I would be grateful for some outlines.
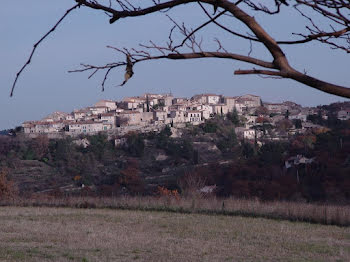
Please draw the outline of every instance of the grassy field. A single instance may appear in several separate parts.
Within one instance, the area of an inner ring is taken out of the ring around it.
[[[264,219],[260,218],[250,218],[197,214],[183,214],[159,212],[101,209],[86,209],[31,207],[0,207],[0,261],[350,261],[350,228]]]

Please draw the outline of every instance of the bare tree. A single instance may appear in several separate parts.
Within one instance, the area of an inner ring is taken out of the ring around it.
[[[125,117],[117,116],[116,119],[116,126],[118,127],[123,126],[127,124],[129,120],[126,118]]]
[[[80,7],[84,7],[105,13],[109,18],[109,23],[116,23],[121,19],[150,15],[157,12],[161,12],[168,17],[173,25],[162,44],[157,44],[151,41],[146,45],[141,43],[138,49],[107,46],[120,53],[125,58],[100,66],[85,64],[80,68],[69,72],[90,72],[89,79],[101,70],[105,73],[101,84],[103,90],[107,78],[114,69],[125,66],[126,70],[123,86],[134,74],[133,65],[150,60],[163,59],[178,60],[183,59],[216,58],[238,60],[252,65],[252,68],[233,71],[237,75],[243,75],[256,74],[268,77],[285,78],[294,80],[327,93],[350,98],[350,88],[341,86],[315,78],[297,70],[291,65],[282,49],[282,45],[299,45],[314,41],[329,45],[331,49],[339,49],[350,54],[350,1],[346,0],[245,0],[115,0],[72,0],[76,4],[68,10],[52,29],[35,44],[29,59],[17,74],[12,88],[11,95],[21,73],[30,62],[37,47],[61,22],[70,12]],[[245,39],[252,48],[252,43],[262,44],[272,57],[270,62],[251,56],[251,52],[247,55],[230,52],[230,48],[224,47],[218,38],[213,40],[218,44],[216,50],[207,50],[202,38],[198,37],[198,32],[210,24],[216,25],[218,30],[223,30],[227,32],[229,37]],[[267,16],[271,16],[285,12],[295,10],[305,22],[304,32],[291,32],[290,39],[284,39],[276,40],[269,35],[268,28],[264,28],[254,17],[257,12]],[[176,21],[169,15],[173,12],[179,11],[180,7],[189,8],[194,12],[200,12],[205,14],[208,20],[193,29],[184,23]],[[233,25],[237,21],[242,23],[249,32],[238,31]]]

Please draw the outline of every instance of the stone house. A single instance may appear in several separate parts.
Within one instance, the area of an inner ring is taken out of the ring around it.
[[[312,164],[310,163],[314,162],[315,158],[308,158],[302,155],[298,155],[290,157],[285,161],[285,168],[287,169],[292,167],[295,166],[302,164]]]
[[[204,106],[200,109],[199,110],[201,113],[202,120],[207,119],[209,119],[211,117],[212,113],[212,107],[208,106],[206,106],[208,107]]]
[[[99,119],[103,122],[108,123],[112,125],[112,127],[115,127],[116,125],[116,118],[115,113],[111,113],[111,112],[109,113],[103,113],[99,115]]]
[[[262,105],[261,102],[261,97],[259,96],[254,95],[250,94],[246,94],[246,95],[241,96],[236,100],[239,100],[246,101],[246,105],[249,107],[258,107]]]
[[[65,118],[66,121],[74,121],[75,119],[73,114],[67,114]]]
[[[138,111],[124,111],[120,113],[116,116],[118,117],[125,120],[125,124],[128,125],[137,125],[141,124],[141,113]]]
[[[344,121],[349,120],[350,118],[350,109],[345,109],[338,111],[337,116],[338,119]]]
[[[245,116],[246,120],[246,123],[245,121],[246,126],[254,126],[256,123],[256,121],[258,117],[256,116],[247,115]]]
[[[226,104],[227,107],[230,112],[234,111],[237,98],[238,97],[230,97],[224,96],[223,99],[223,103]]]
[[[124,99],[119,103],[118,107],[128,110],[132,110],[138,108],[138,107],[142,107],[143,109],[143,104],[146,104],[146,98],[140,97],[129,97]]]
[[[302,122],[306,122],[307,120],[307,115],[301,112],[297,114],[289,115],[288,119],[289,118],[291,120],[298,119],[302,121]]]
[[[248,140],[252,140],[255,139],[256,136],[259,137],[261,136],[260,132],[254,129],[249,129],[242,127],[236,127],[235,129],[235,133],[236,133],[238,137],[243,138]]]
[[[73,113],[74,119],[77,120],[85,119],[87,117],[92,115],[92,112],[88,109],[84,108],[86,109],[74,110]]]
[[[34,133],[35,131],[35,126],[33,121],[25,121],[27,122],[23,122],[22,125],[23,130],[25,134]]]
[[[115,110],[117,107],[116,102],[111,100],[102,100],[98,101],[95,105],[95,107],[107,107],[109,112],[110,111]]]
[[[218,104],[220,101],[221,96],[213,94],[205,94],[205,96],[207,99],[207,103],[210,104]]]
[[[58,132],[58,130],[54,127],[52,122],[46,122],[40,121],[35,123],[35,133],[51,133]]]
[[[35,133],[39,134],[42,133],[55,133],[59,132],[64,131],[65,124],[64,121],[54,121],[50,122],[44,121],[33,121],[29,122],[25,122],[22,124],[23,130],[25,134]]]
[[[174,97],[171,95],[164,95],[164,96],[158,99],[159,103],[163,104],[165,106],[170,106],[174,103],[173,102]]]
[[[183,111],[179,111],[173,110],[169,112],[169,117],[171,122],[172,121],[174,123],[184,123],[185,121],[185,112]]]
[[[142,112],[140,113],[141,115],[141,122],[151,123],[154,119],[154,117],[153,112]]]
[[[209,105],[201,105],[201,106],[198,110],[205,112],[203,111],[207,112],[204,114],[208,114],[208,117],[206,117],[206,119],[209,118],[213,113],[213,107]]]
[[[202,122],[201,113],[201,111],[195,110],[190,110],[185,112],[185,121],[188,122],[192,123],[193,124],[198,124]]]
[[[229,110],[226,104],[218,104],[216,105],[212,105],[212,110],[213,114],[218,114],[218,115],[222,114],[226,114],[230,111]]]
[[[187,105],[184,103],[176,103],[178,104],[174,104],[167,109],[170,111],[186,111],[187,109]]]
[[[188,102],[188,99],[186,98],[173,98],[172,103],[173,104],[181,104],[182,103],[183,104]]]
[[[52,113],[46,117],[42,119],[42,121],[53,122],[57,121],[61,121],[65,120],[68,114],[64,112],[61,112],[57,111]]]
[[[80,122],[70,123],[67,125],[68,129],[68,133],[69,132],[73,134],[83,134],[96,133],[98,132],[110,130],[112,127],[112,125],[108,123],[99,122],[95,121],[78,121]]]
[[[281,114],[287,111],[288,109],[289,108],[285,105],[280,103],[264,103],[264,105],[269,111],[271,113]]]
[[[245,97],[240,97],[236,100],[236,104],[243,104],[247,109],[251,108],[255,108],[259,107],[257,105],[258,103],[253,99]]]
[[[154,111],[153,112],[153,119],[156,121],[165,121],[167,118],[168,113],[166,111],[156,110]]]
[[[192,97],[191,100],[194,101],[198,102],[202,104],[218,104],[220,101],[221,96],[220,95],[212,94],[200,94]]]
[[[246,110],[248,109],[245,103],[242,101],[237,100],[235,103],[235,108],[237,112],[238,113],[242,114],[248,111]]]
[[[106,113],[109,111],[109,108],[105,106],[95,106],[93,107],[89,107],[89,109],[93,115],[98,115]]]

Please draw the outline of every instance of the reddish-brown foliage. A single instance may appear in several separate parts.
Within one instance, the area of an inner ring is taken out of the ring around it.
[[[123,186],[127,188],[132,192],[135,193],[139,193],[143,192],[143,182],[140,176],[140,172],[138,164],[138,160],[129,158],[126,168],[121,171],[121,175],[119,178],[118,183]]]
[[[16,187],[14,186],[13,182],[8,180],[6,171],[0,171],[0,199],[5,199],[14,197],[17,193]]]
[[[49,140],[47,136],[45,135],[41,135],[36,138],[33,139],[31,144],[34,152],[38,159],[45,157],[46,156],[49,150]]]
[[[256,120],[257,123],[269,123],[270,122],[269,119],[262,116],[259,116]]]
[[[178,190],[174,189],[176,190],[170,190],[164,187],[158,186],[158,193],[161,197],[165,197],[176,198],[174,199],[179,200],[180,198],[178,191]]]

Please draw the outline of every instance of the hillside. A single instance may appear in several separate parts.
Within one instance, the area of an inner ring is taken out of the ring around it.
[[[344,204],[350,203],[350,136],[348,122],[332,129],[321,129],[291,136],[286,140],[256,142],[239,138],[234,131],[235,125],[229,118],[217,117],[197,126],[189,125],[181,130],[181,136],[174,136],[175,130],[167,127],[159,133],[152,132],[144,133],[131,132],[121,137],[109,137],[102,133],[92,136],[81,136],[76,139],[68,137],[64,139],[49,139],[43,135],[33,139],[17,136],[12,137],[6,136],[0,137],[0,171],[5,172],[10,180],[16,184],[21,195],[29,196],[33,193],[42,193],[56,195],[75,195],[86,194],[94,196],[139,195],[157,195],[159,186],[176,190],[182,193],[189,190],[198,190],[205,186],[215,186],[215,194],[219,197],[237,197],[258,198],[264,200],[278,200],[339,203]]]

